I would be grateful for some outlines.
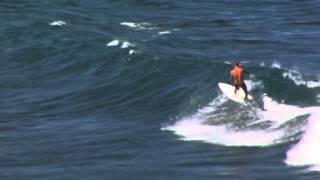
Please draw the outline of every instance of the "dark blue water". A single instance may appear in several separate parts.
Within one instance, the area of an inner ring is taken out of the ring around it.
[[[222,95],[217,86],[217,82],[228,82],[231,63],[237,60],[247,67],[251,75],[246,77],[257,87],[251,92],[259,104],[263,104],[261,95],[266,94],[275,101],[299,107],[320,106],[319,50],[320,34],[320,2],[316,0],[298,1],[266,1],[225,0],[217,1],[121,0],[57,0],[53,1],[43,0],[24,1],[16,0],[1,0],[0,5],[0,100],[0,179],[160,179],[191,179],[293,179],[320,179],[319,171],[305,171],[306,166],[292,166],[284,162],[289,148],[298,142],[303,132],[293,133],[294,139],[273,143],[256,145],[219,143],[198,141],[186,141],[165,127],[175,124],[185,117],[190,117]],[[239,121],[239,119],[222,116],[219,122],[222,126]],[[227,102],[233,109],[231,113],[237,113],[241,107],[236,103]]]

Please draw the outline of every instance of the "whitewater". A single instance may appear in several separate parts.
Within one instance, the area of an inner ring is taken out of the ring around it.
[[[249,106],[245,106],[231,102],[220,92],[219,95],[211,101],[208,105],[201,108],[195,113],[177,120],[173,125],[166,125],[161,129],[171,131],[178,135],[180,140],[189,141],[199,141],[226,146],[234,146],[260,147],[265,148],[291,142],[296,142],[286,153],[287,157],[283,161],[290,166],[298,166],[307,167],[307,171],[320,171],[320,156],[317,155],[320,150],[320,144],[318,140],[320,139],[320,106],[308,107],[300,107],[293,105],[285,104],[277,102],[264,93],[260,94],[261,98],[255,101],[260,101],[261,105],[260,107],[257,102],[248,102]],[[245,81],[250,92],[262,84],[258,81],[253,81]],[[292,80],[298,83],[302,82],[300,74],[296,76],[290,76]],[[272,67],[280,68],[280,65],[273,63]],[[284,76],[289,72],[283,72]],[[240,126],[238,120],[242,121]],[[300,80],[297,82],[298,77]],[[316,87],[320,85],[316,84]]]

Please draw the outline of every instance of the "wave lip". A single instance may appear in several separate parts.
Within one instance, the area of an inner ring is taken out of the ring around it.
[[[294,81],[296,85],[304,85],[308,87],[309,88],[313,88],[320,87],[320,81],[304,80],[302,76],[298,71],[292,70],[288,70],[288,72],[284,72],[283,74],[283,78],[284,77],[288,78]]]
[[[311,80],[307,80],[303,77],[302,73],[301,73],[297,70],[292,69],[282,68],[282,65],[278,62],[274,62],[271,64],[271,68],[278,69],[282,69],[286,71],[282,73],[282,76],[285,78],[291,79],[296,85],[303,85],[309,88],[315,88],[320,87],[320,80],[315,80],[317,81]],[[263,62],[259,65],[262,67],[266,66],[265,65]]]

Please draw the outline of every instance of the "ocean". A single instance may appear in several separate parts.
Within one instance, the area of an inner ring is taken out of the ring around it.
[[[9,180],[24,179],[40,180],[85,179],[190,180],[200,179],[243,180],[269,179],[320,180],[320,53],[319,49],[320,35],[320,2],[316,0],[297,1],[293,0],[278,1],[274,0],[201,0],[197,1],[143,0],[27,0],[1,0],[0,5],[0,46],[1,50],[0,69],[0,179]],[[254,100],[246,106],[230,101],[222,94],[217,85],[221,81],[229,84],[229,71],[237,60],[247,69],[246,84]]]

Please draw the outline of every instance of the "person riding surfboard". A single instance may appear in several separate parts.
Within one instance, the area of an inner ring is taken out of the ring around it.
[[[233,68],[230,72],[230,78],[233,86],[235,86],[234,94],[235,92],[235,95],[240,86],[241,87],[245,93],[245,99],[248,99],[248,94],[247,87],[244,81],[244,75],[246,72],[245,68],[237,62],[235,62]]]

